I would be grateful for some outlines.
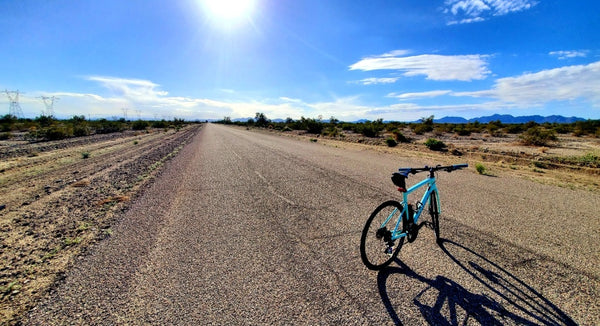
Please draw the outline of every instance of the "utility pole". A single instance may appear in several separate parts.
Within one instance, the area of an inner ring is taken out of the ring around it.
[[[19,104],[19,96],[20,92],[18,90],[16,91],[11,91],[5,90],[5,92],[8,96],[10,105],[9,106],[9,114],[18,118],[22,118],[23,114],[21,108]]]
[[[54,96],[50,97],[46,96],[40,96],[39,98],[43,101],[46,108],[46,111],[42,114],[45,116],[54,116],[54,108],[53,110],[54,102],[58,100],[59,100],[59,98]]]

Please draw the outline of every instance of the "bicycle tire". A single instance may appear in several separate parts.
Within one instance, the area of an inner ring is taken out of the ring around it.
[[[441,242],[440,234],[439,221],[439,215],[438,196],[436,191],[433,191],[430,198],[429,203],[429,212],[431,216],[432,220],[433,229],[435,234],[436,239],[436,243],[440,244]]]
[[[389,265],[398,254],[404,242],[404,237],[395,240],[391,253],[386,252],[388,249],[388,242],[378,232],[387,217],[393,213],[395,216],[387,223],[392,225],[391,230],[400,216],[402,212],[402,206],[398,201],[391,200],[383,203],[375,209],[368,219],[363,229],[361,236],[360,248],[361,258],[366,267],[372,270],[379,270],[384,268]],[[404,219],[402,218],[398,229],[404,230],[405,226]],[[387,226],[383,226],[387,231],[391,231]]]

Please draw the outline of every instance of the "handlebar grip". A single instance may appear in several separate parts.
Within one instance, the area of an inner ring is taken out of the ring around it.
[[[452,165],[453,169],[459,169],[468,167],[468,164],[466,163],[462,163],[464,164],[460,164]]]

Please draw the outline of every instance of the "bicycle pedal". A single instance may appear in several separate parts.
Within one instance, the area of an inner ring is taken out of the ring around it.
[[[385,251],[384,250],[385,254],[387,254],[389,256],[391,256],[393,253],[393,247],[387,247]]]

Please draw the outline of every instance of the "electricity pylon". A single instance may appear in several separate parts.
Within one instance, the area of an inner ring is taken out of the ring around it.
[[[42,96],[38,98],[41,98],[45,105],[46,109],[46,110],[43,114],[43,115],[48,116],[54,116],[54,112],[53,107],[55,101],[60,99],[54,96],[50,97],[46,96]]]
[[[19,104],[19,96],[20,92],[18,90],[16,91],[11,91],[5,90],[5,92],[8,96],[10,105],[9,106],[9,114],[18,118],[22,118],[23,114],[21,108]]]

